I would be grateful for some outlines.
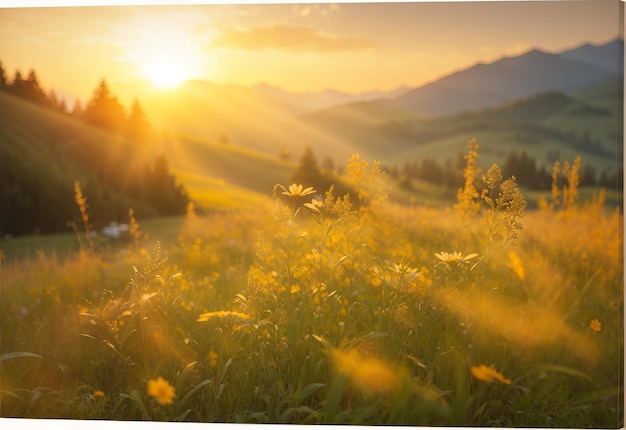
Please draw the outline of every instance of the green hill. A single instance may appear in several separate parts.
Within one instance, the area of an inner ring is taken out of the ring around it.
[[[133,207],[140,215],[155,215],[157,210],[138,201],[123,191],[131,173],[136,172],[138,158],[131,143],[86,125],[67,116],[38,106],[3,93],[0,133],[1,167],[1,235],[30,233],[68,231],[67,222],[75,220],[78,209],[73,201],[74,181],[79,180],[91,206],[90,211],[96,226],[127,217],[128,208]]]
[[[319,127],[323,133],[334,135],[349,145],[389,165],[401,165],[408,159],[429,157],[443,164],[465,150],[466,142],[472,137],[476,137],[481,147],[480,164],[487,167],[494,162],[501,163],[510,151],[525,151],[536,159],[538,164],[549,169],[555,159],[572,159],[580,153],[584,164],[591,165],[597,172],[616,173],[619,167],[615,159],[621,160],[622,142],[621,83],[614,81],[571,95],[553,91],[532,96],[499,106],[438,117],[422,117],[396,108],[392,117],[388,103],[374,102],[348,105],[315,113],[301,119],[310,126]]]
[[[185,135],[168,134],[163,139],[164,150],[169,154],[173,171],[188,188],[190,197],[203,207],[225,209],[251,206],[270,195],[276,183],[288,184],[295,166],[293,162],[253,150],[226,143],[221,143]]]
[[[99,228],[113,221],[128,222],[128,208],[133,208],[138,218],[169,215],[158,203],[164,192],[146,186],[146,175],[160,154],[165,154],[166,166],[187,189],[189,197],[204,209],[227,209],[237,207],[250,207],[270,195],[275,182],[289,183],[294,167],[294,163],[265,154],[231,145],[175,134],[161,135],[153,144],[142,146],[121,137],[90,126],[67,115],[62,114],[9,95],[3,95],[0,133],[1,169],[1,235],[65,232],[69,230],[67,223],[78,220],[78,209],[74,201],[74,181],[79,181],[90,206],[89,211],[94,227]]]

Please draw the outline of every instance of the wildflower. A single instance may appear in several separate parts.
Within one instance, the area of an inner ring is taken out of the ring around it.
[[[602,325],[598,319],[592,319],[590,322],[590,327],[592,331],[596,332],[600,332],[602,329]]]
[[[441,251],[441,253],[435,253],[434,255],[441,261],[452,265],[456,265],[467,262],[472,259],[478,256],[478,254],[474,253],[464,256],[459,252],[454,252],[450,253]]]
[[[490,190],[483,190],[482,195],[483,199],[491,190],[492,198],[493,196],[493,191],[497,184],[502,181],[503,177],[502,173],[498,165],[494,163],[491,168],[487,171],[487,175],[482,175],[482,180],[487,186]]]
[[[162,405],[172,404],[175,396],[175,388],[167,381],[161,377],[159,377],[155,380],[152,379],[148,381],[148,386],[147,391],[150,396],[155,397],[158,403]]]
[[[579,173],[581,165],[581,158],[579,154],[570,166],[566,160],[561,173],[567,178],[567,188],[563,188],[563,206],[566,208],[574,207],[578,198],[578,187],[580,183],[580,177]]]
[[[455,210],[464,217],[469,217],[477,213],[480,207],[476,200],[480,196],[474,185],[475,176],[481,171],[476,166],[476,158],[478,158],[478,150],[479,146],[476,142],[475,137],[468,142],[468,152],[464,157],[466,161],[466,166],[464,170],[464,186],[457,191],[457,202],[454,206]]]
[[[312,199],[311,203],[305,203],[304,206],[315,212],[319,214],[321,212],[320,209],[324,207],[324,203],[316,199]]]
[[[479,380],[488,382],[495,379],[505,384],[511,384],[511,381],[491,367],[484,365],[474,366],[471,368],[471,372],[474,377]]]
[[[518,219],[524,217],[524,213],[527,203],[516,183],[516,178],[514,176],[504,181],[500,187],[501,191],[497,199],[497,204],[500,206],[505,208],[504,225],[507,231],[507,241],[517,238],[518,232],[522,230],[524,225]]]
[[[219,355],[213,350],[210,350],[209,353],[210,363],[210,367],[214,368],[217,367]]]
[[[282,186],[280,187],[284,190],[281,194],[294,198],[301,197],[316,193],[316,190],[312,187],[304,188],[302,184],[294,184],[289,185],[288,191]]]
[[[393,314],[394,321],[401,326],[407,328],[411,328],[413,324],[407,303],[406,302],[402,302],[397,305],[394,313]]]
[[[105,393],[102,391],[98,390],[93,393],[93,396],[97,398],[103,398],[105,397]]]

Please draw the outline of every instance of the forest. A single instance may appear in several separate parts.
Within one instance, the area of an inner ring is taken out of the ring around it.
[[[91,197],[90,204],[100,215],[95,221],[98,229],[111,222],[127,220],[128,207],[133,205],[140,216],[184,214],[188,199],[187,192],[171,171],[166,154],[157,152],[151,126],[138,100],[134,101],[128,114],[115,96],[111,94],[104,79],[96,88],[91,99],[83,109],[78,100],[72,111],[67,111],[64,101],[59,101],[53,91],[46,93],[39,85],[35,71],[31,71],[25,80],[17,70],[14,80],[7,82],[4,71],[0,70],[4,109],[2,116],[2,139],[1,216],[3,220],[0,233],[6,235],[68,232],[68,222],[74,221],[72,201],[58,198],[72,189],[74,182],[78,180]],[[43,107],[57,114],[48,117],[37,114],[36,107]]]

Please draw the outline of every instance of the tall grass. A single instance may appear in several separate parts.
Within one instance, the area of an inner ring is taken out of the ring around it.
[[[469,148],[465,181],[455,208],[405,207],[387,201],[388,183],[378,165],[354,156],[345,168],[357,194],[336,197],[333,190],[315,190],[301,183],[274,187],[274,202],[233,213],[202,217],[190,209],[176,243],[164,249],[154,234],[147,239],[134,219],[132,245],[98,252],[80,251],[67,259],[43,256],[2,266],[1,414],[5,417],[46,417],[264,423],[322,423],[498,426],[623,427],[623,314],[622,215],[598,200],[583,205],[571,197],[565,208],[545,204],[541,210],[529,212],[514,178],[504,179],[496,165],[481,179],[471,159],[479,155],[474,141]],[[567,194],[573,197],[577,183],[572,179]]]

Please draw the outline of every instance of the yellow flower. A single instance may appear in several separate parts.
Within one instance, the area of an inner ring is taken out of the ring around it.
[[[398,385],[398,380],[397,371],[379,359],[362,356],[357,350],[353,349],[346,352],[334,348],[331,353],[337,372],[349,376],[355,380],[359,381],[376,393],[383,394],[390,392]]]
[[[317,213],[321,213],[320,208],[324,207],[324,203],[316,199],[312,199],[311,203],[305,203],[304,206],[308,208]]]
[[[281,194],[294,198],[306,196],[314,193],[317,191],[312,187],[304,188],[302,184],[293,184],[289,185],[288,191],[281,186],[285,190]]]
[[[105,393],[102,391],[98,390],[93,393],[94,398],[95,397],[101,397],[101,398],[105,397]]]
[[[602,329],[602,325],[598,319],[592,319],[590,322],[590,328],[595,332],[600,332]]]
[[[210,350],[209,353],[210,363],[210,367],[214,368],[217,366],[218,362],[219,355],[213,350]]]
[[[158,403],[162,405],[172,404],[175,396],[175,388],[167,381],[161,377],[159,377],[155,380],[152,379],[148,381],[148,387],[147,391],[150,396],[155,397]]]
[[[476,366],[471,368],[471,372],[474,377],[482,381],[491,381],[495,379],[505,384],[511,384],[511,381],[498,372],[494,369],[488,366],[484,365]]]
[[[454,264],[458,264],[462,262],[466,262],[478,256],[478,254],[474,253],[464,256],[459,252],[454,252],[450,253],[441,251],[441,253],[435,253],[434,255],[441,261],[445,263]]]

